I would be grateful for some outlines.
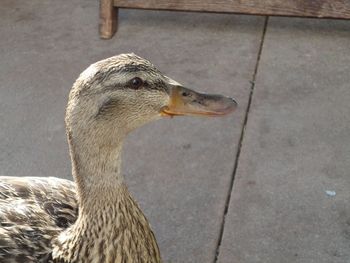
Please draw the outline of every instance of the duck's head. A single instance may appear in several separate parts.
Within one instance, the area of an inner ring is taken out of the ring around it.
[[[122,138],[130,131],[150,121],[164,117],[184,115],[217,116],[225,115],[233,111],[237,104],[233,99],[219,95],[202,94],[186,88],[177,82],[164,75],[148,61],[134,54],[122,54],[94,63],[83,72],[75,83],[70,93],[66,116],[67,128],[72,132],[72,136],[82,133],[86,136],[96,136],[106,138]]]

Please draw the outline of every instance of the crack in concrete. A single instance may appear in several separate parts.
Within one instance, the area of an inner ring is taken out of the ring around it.
[[[253,95],[254,91],[256,78],[258,70],[260,60],[263,48],[266,33],[268,24],[268,15],[265,19],[261,39],[259,47],[257,59],[252,77],[251,83],[251,87],[245,116],[244,121],[242,128],[237,152],[235,158],[234,166],[229,189],[225,205],[220,231],[219,237],[214,258],[213,263],[217,263],[220,252],[220,248],[222,241],[225,226],[225,222],[228,211],[232,193],[234,182],[235,177],[238,165],[240,155],[243,141],[246,127],[250,110]]]

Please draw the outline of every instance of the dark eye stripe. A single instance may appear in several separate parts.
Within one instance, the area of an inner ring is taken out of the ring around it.
[[[127,83],[116,83],[105,86],[102,89],[91,92],[84,93],[83,95],[86,95],[94,93],[94,94],[101,93],[108,91],[114,91],[120,89],[136,89],[132,86],[131,81],[130,79]],[[166,91],[167,89],[167,84],[162,80],[158,80],[151,80],[151,82],[145,81],[142,82],[142,87],[147,88],[145,89],[155,90]]]

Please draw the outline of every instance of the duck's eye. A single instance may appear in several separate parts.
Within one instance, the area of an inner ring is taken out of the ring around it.
[[[131,85],[133,89],[137,89],[141,87],[143,83],[143,80],[141,78],[137,77],[133,78],[131,81]]]

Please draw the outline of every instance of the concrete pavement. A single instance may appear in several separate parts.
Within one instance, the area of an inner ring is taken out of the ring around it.
[[[350,121],[350,78],[349,74],[350,56],[350,21],[277,18],[270,18],[265,37],[250,111],[235,179],[218,262],[278,263],[283,262],[314,263],[350,263]]]

